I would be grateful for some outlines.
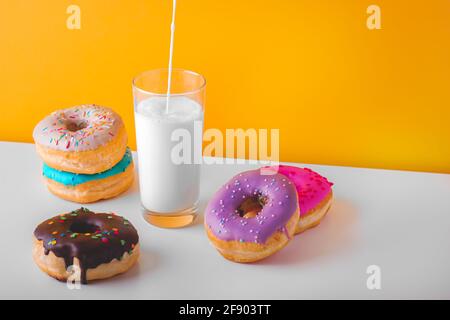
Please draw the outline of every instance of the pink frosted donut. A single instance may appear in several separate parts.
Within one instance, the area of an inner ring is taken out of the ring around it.
[[[280,165],[277,172],[289,178],[294,184],[297,191],[300,210],[300,218],[295,231],[296,234],[300,233],[310,228],[317,226],[330,208],[332,202],[333,194],[331,188],[333,184],[324,177],[308,168],[302,168],[291,166]],[[270,167],[272,168],[276,171],[276,167]]]
[[[127,143],[127,135],[122,120],[119,115],[111,109],[95,105],[82,105],[55,111],[37,124],[33,132],[33,137],[36,144],[37,151],[47,165],[58,170],[83,174],[92,174],[108,170],[120,161],[125,154]]]

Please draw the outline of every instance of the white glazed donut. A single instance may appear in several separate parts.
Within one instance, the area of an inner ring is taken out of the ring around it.
[[[120,161],[125,153],[127,142],[127,136],[123,122],[119,115],[111,109],[95,105],[82,105],[56,111],[39,122],[34,129],[33,136],[38,153],[46,164],[55,169],[74,173],[91,174],[102,172],[111,168]]]

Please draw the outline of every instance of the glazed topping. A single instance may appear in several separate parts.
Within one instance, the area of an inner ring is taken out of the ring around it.
[[[330,194],[333,183],[329,182],[326,178],[308,168],[301,168],[290,166],[280,165],[278,169],[278,173],[282,174],[289,178],[294,184],[298,193],[300,211],[300,215],[302,216],[307,214],[318,205]]]
[[[110,262],[114,259],[120,260],[125,252],[132,253],[139,240],[137,232],[128,220],[112,213],[94,213],[85,208],[81,208],[77,210],[56,216],[41,223],[34,231],[34,235],[38,240],[43,241],[43,245],[45,249],[45,254],[52,252],[58,257],[63,258],[65,262],[66,268],[73,265],[73,260],[76,256],[80,260],[81,278],[81,283],[87,283],[86,275],[87,269],[95,268],[101,264]]]
[[[263,243],[276,231],[285,232],[285,225],[298,208],[296,191],[291,181],[281,174],[263,175],[260,170],[252,170],[237,175],[218,190],[208,204],[205,213],[206,224],[212,233],[221,240],[232,241]]]
[[[96,180],[107,178],[121,173],[125,171],[132,162],[132,156],[131,152],[128,147],[123,158],[115,166],[110,169],[100,173],[92,174],[77,174],[69,172],[63,171],[58,170],[50,167],[44,163],[43,166],[43,175],[47,178],[51,179],[66,186],[74,186],[91,181]]]
[[[65,151],[84,151],[97,149],[98,147],[111,141],[118,131],[123,125],[122,118],[109,108],[93,105],[82,105],[57,111],[48,116],[38,123],[34,129],[33,136],[35,142],[49,148]]]

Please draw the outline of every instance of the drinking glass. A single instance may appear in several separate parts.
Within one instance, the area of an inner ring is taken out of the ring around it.
[[[191,71],[180,69],[172,69],[170,94],[167,93],[169,70],[164,68],[142,72],[133,79],[134,110],[137,146],[140,195],[144,218],[150,223],[157,226],[169,228],[180,227],[187,225],[193,222],[197,214],[200,185],[200,171],[202,159],[202,145],[204,110],[206,80],[203,76]]]

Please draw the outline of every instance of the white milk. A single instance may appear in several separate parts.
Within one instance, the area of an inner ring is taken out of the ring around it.
[[[195,205],[199,194],[200,164],[194,164],[194,154],[201,154],[202,148],[201,136],[194,140],[194,133],[195,127],[203,128],[203,107],[195,101],[186,97],[179,97],[171,95],[170,100],[169,113],[166,112],[166,97],[152,97],[142,101],[136,106],[135,115],[136,134],[139,166],[140,190],[142,204],[147,210],[160,213],[171,213],[190,208]],[[190,141],[191,164],[175,164],[172,160],[171,155],[173,147],[181,142],[172,140],[172,132],[177,129],[186,129],[190,134]]]

